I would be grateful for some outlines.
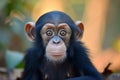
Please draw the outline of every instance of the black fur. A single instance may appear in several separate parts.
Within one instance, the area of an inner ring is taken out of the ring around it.
[[[35,35],[36,35],[34,44],[33,48],[30,48],[27,52],[26,56],[25,57],[25,67],[23,75],[23,80],[44,80],[45,74],[48,74],[48,80],[66,80],[64,79],[73,80],[102,80],[102,77],[94,67],[90,61],[87,54],[87,50],[83,45],[83,43],[76,40],[75,33],[77,33],[81,34],[81,32],[69,16],[62,12],[57,11],[53,11],[48,13],[47,13],[41,16],[36,23],[35,30]],[[45,52],[45,48],[43,46],[43,42],[40,34],[40,30],[41,30],[44,24],[46,24],[47,23],[52,23],[56,25],[58,25],[60,23],[67,23],[70,27],[72,31],[72,35],[71,37],[69,46],[67,50],[67,58],[63,63],[59,64],[59,63],[54,64],[49,62],[45,60],[44,56]],[[67,76],[68,71],[70,74],[70,76]]]

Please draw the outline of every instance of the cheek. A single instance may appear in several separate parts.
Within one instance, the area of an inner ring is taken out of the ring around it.
[[[48,60],[55,62],[61,62],[65,60],[66,58],[67,53],[66,55],[66,50],[67,50],[65,45],[63,41],[62,40],[60,44],[53,44],[52,41],[50,41],[47,46],[46,49],[46,54],[45,55]]]
[[[69,46],[70,39],[70,35],[68,35],[70,34],[66,35],[63,39],[67,47]]]
[[[41,36],[42,36],[43,45],[46,46],[51,37],[46,36],[46,34],[42,34]]]

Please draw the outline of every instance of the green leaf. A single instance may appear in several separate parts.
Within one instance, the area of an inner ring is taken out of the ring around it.
[[[5,55],[6,63],[8,69],[14,69],[23,59],[24,55],[21,53],[20,52],[7,50]]]

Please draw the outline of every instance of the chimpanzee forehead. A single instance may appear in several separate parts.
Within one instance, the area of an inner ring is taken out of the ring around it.
[[[36,24],[45,23],[43,24],[50,23],[57,25],[61,23],[73,23],[73,20],[66,14],[62,12],[58,11],[53,11],[49,12],[41,16],[36,23]]]

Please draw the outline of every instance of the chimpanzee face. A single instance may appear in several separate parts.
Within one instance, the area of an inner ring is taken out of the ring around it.
[[[72,33],[72,32],[69,26],[67,25],[69,24],[64,23],[58,24],[60,25],[56,25],[49,23],[48,23],[44,25],[41,31],[41,35],[43,40],[43,43],[46,48],[46,52],[45,56],[46,56],[48,60],[56,62],[57,60],[57,62],[61,62],[65,60],[63,59],[65,59],[67,54],[66,55],[67,46],[69,46],[69,43],[70,37]]]

